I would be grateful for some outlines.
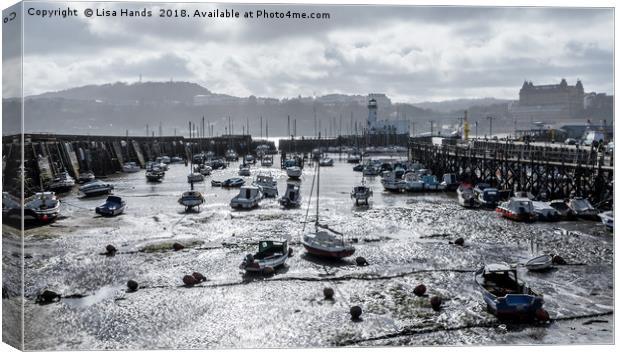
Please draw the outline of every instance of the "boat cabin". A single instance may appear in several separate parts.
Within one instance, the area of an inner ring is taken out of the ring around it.
[[[254,256],[255,259],[262,259],[270,257],[274,255],[280,255],[288,252],[288,245],[287,241],[262,240],[264,241],[259,241],[259,251]]]
[[[502,297],[508,294],[523,294],[524,287],[517,278],[517,272],[516,268],[513,268],[506,264],[491,264],[486,266],[485,266],[483,274],[484,283],[481,283],[484,288],[492,294],[498,297]]]

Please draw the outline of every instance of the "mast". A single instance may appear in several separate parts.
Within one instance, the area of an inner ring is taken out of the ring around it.
[[[318,225],[319,221],[319,200],[320,180],[320,159],[317,165],[317,191],[316,210],[316,220],[315,225]],[[319,151],[320,149],[320,139],[321,137],[320,130],[318,135],[319,141]]]

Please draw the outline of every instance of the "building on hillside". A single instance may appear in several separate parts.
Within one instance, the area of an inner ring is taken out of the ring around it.
[[[584,89],[581,81],[577,81],[575,85],[569,85],[564,78],[559,84],[541,85],[535,85],[531,82],[525,81],[519,92],[519,101],[515,104],[511,105],[510,111],[516,119],[545,120],[551,122],[558,120],[584,117]]]

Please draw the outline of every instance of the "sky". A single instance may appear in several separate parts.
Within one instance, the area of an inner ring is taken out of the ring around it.
[[[77,8],[80,16],[71,18],[44,18],[26,15],[24,19],[24,95],[30,95],[85,85],[118,82],[136,82],[142,74],[142,81],[192,81],[214,92],[240,96],[252,95],[279,98],[337,93],[351,94],[386,93],[393,101],[410,103],[465,98],[491,97],[518,100],[518,91],[525,79],[539,85],[557,83],[565,77],[570,85],[581,79],[586,90],[613,94],[613,10],[580,8],[506,8],[394,6],[264,5],[128,3],[28,3],[25,8],[46,9]],[[259,9],[271,11],[328,12],[330,19],[257,19],[159,18],[159,8],[193,10],[236,9],[242,13]],[[147,8],[153,11],[153,18],[117,17],[84,17],[85,8],[114,10]],[[4,97],[11,96],[17,87],[4,86]]]

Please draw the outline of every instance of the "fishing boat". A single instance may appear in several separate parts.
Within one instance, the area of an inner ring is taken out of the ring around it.
[[[222,188],[223,187],[227,187],[231,188],[240,187],[244,185],[245,184],[245,180],[242,180],[244,179],[237,177],[233,177],[235,178],[231,178],[227,179],[221,183]]]
[[[250,272],[260,272],[268,268],[275,269],[283,265],[290,255],[290,253],[287,240],[260,240],[258,246],[258,252],[254,254],[247,254],[238,268]]]
[[[614,232],[613,231],[613,222],[614,216],[613,211],[607,211],[603,212],[598,214],[598,215],[601,220],[602,223],[606,226],[607,230]]]
[[[385,171],[381,179],[381,183],[385,190],[392,192],[402,192],[405,188],[405,181],[397,176],[397,171],[393,170],[391,171]]]
[[[238,175],[241,176],[251,176],[251,173],[249,165],[245,164],[241,164],[239,167],[239,170]]]
[[[568,207],[574,211],[577,217],[588,220],[598,220],[598,214],[596,210],[587,199],[580,197],[577,197],[570,199],[568,203]]]
[[[55,220],[59,216],[60,210],[60,202],[56,197],[55,192],[37,192],[32,196],[24,199],[24,219],[30,219],[42,222],[50,222]]]
[[[94,180],[81,186],[78,190],[86,197],[97,196],[102,195],[109,194],[113,191],[114,187],[112,184],[108,183],[98,180]]]
[[[67,171],[63,171],[54,177],[48,187],[49,190],[53,192],[60,193],[69,192],[75,185],[75,180],[71,177]]]
[[[427,191],[440,191],[445,189],[443,184],[439,182],[436,176],[434,175],[430,175],[426,174],[428,175],[422,175],[420,178],[421,180],[424,184],[424,190]]]
[[[263,193],[264,197],[273,198],[278,196],[277,181],[270,175],[258,174],[253,184],[254,185],[260,188],[262,193]]]
[[[576,216],[575,212],[570,208],[568,206],[564,200],[552,200],[547,204],[551,207],[555,209],[558,213],[560,218],[563,219],[574,219]]]
[[[316,217],[313,229],[303,235],[302,243],[307,252],[312,255],[323,258],[338,259],[348,257],[355,253],[355,247],[349,244],[345,243],[344,234],[329,228],[330,227],[320,224],[319,219],[320,189],[320,163],[316,168],[316,188],[317,192],[316,209]],[[302,232],[305,230],[305,224],[308,222],[306,218]],[[308,201],[311,202],[311,195]]]
[[[325,157],[327,158],[322,158],[319,160],[319,164],[324,167],[333,166],[334,164],[334,160],[333,158],[329,158]]]
[[[200,182],[204,181],[204,177],[201,173],[197,172],[191,172],[187,177],[187,182],[190,183]]]
[[[537,201],[532,201],[533,208],[538,220],[541,221],[558,221],[560,218],[560,213],[554,208],[545,202]]]
[[[373,193],[370,187],[366,186],[364,181],[363,180],[361,184],[354,187],[351,193],[351,198],[355,200],[355,205],[359,205],[361,203],[360,202],[366,205],[369,205],[369,198],[372,197]]]
[[[205,200],[201,192],[192,189],[185,191],[179,199],[178,203],[184,206],[186,211],[188,211],[203,204]]]
[[[214,159],[210,161],[209,160],[208,164],[212,169],[213,170],[225,169],[227,166],[225,161],[221,159]]]
[[[122,170],[123,172],[128,173],[132,173],[139,172],[141,168],[140,167],[136,162],[128,162],[124,164],[123,163]]]
[[[161,170],[157,168],[153,168],[153,169],[148,170],[145,172],[145,176],[148,182],[161,182],[165,175],[164,171]]]
[[[296,208],[300,206],[302,201],[300,190],[300,186],[295,183],[287,183],[287,187],[283,196],[279,199],[279,203],[286,208]]]
[[[253,155],[249,154],[244,157],[244,163],[249,164],[254,164],[256,163],[256,159]]]
[[[95,212],[103,216],[115,216],[120,214],[124,212],[126,206],[126,202],[117,196],[108,196],[106,202],[100,206],[96,207]]]
[[[262,199],[263,195],[259,187],[253,186],[242,186],[239,191],[239,194],[234,197],[230,202],[230,206],[235,209],[251,209],[257,207]]]
[[[238,155],[235,150],[231,149],[228,149],[225,153],[225,157],[226,161],[236,161],[239,159]]]
[[[473,208],[476,204],[475,198],[476,198],[471,185],[467,183],[462,183],[457,189],[457,195],[458,203],[462,206],[468,208]]]
[[[494,207],[498,204],[499,198],[499,194],[497,189],[492,187],[488,184],[484,183],[478,183],[474,188],[474,193],[476,202],[480,205],[484,207]]]
[[[302,173],[302,169],[298,166],[291,166],[286,168],[286,172],[288,177],[292,179],[298,179],[301,177]]]
[[[543,271],[547,270],[551,268],[553,264],[553,257],[548,254],[544,254],[533,258],[529,260],[525,263],[525,267],[530,271]]]
[[[261,166],[266,167],[271,167],[273,164],[273,157],[269,155],[265,155],[261,160]]]
[[[500,320],[516,320],[532,319],[538,309],[542,308],[544,302],[542,296],[532,290],[528,285],[517,278],[517,270],[514,268],[502,263],[503,264],[492,264],[486,265],[477,270],[474,275],[475,281],[482,293],[484,299],[490,312],[496,316]]]
[[[507,201],[502,203],[496,208],[496,212],[500,213],[504,217],[517,221],[532,221],[536,220],[537,216],[534,212],[534,208],[531,200],[527,198],[512,197]]]
[[[95,178],[95,176],[93,172],[91,171],[87,171],[80,173],[78,176],[78,183],[87,183],[94,180]]]

